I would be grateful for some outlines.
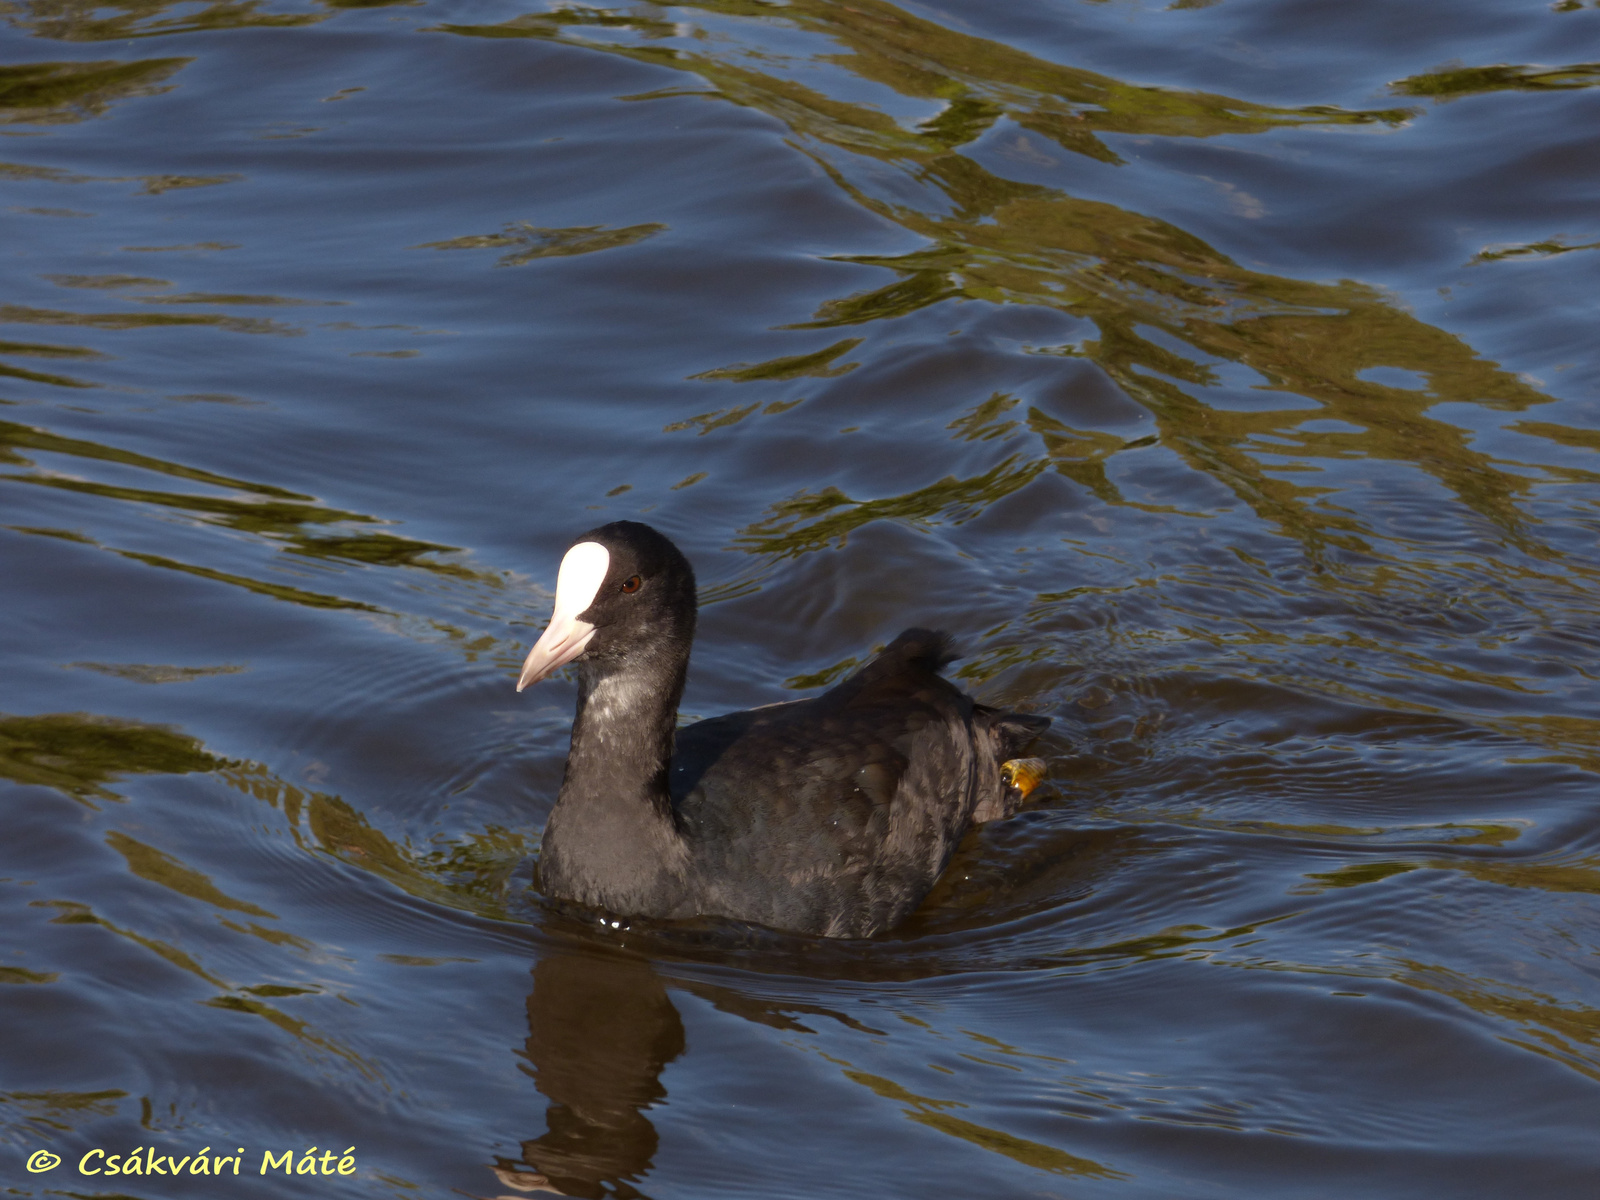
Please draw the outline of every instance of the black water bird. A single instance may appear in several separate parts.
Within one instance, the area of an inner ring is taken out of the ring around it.
[[[564,781],[544,832],[539,877],[545,894],[619,915],[672,919],[715,915],[806,934],[861,938],[889,929],[909,914],[930,890],[969,824],[1009,815],[1044,772],[1039,760],[1012,760],[1049,724],[1047,717],[1005,712],[978,703],[937,673],[952,657],[946,634],[908,629],[850,678],[820,696],[729,714],[674,730],[698,613],[692,566],[670,540],[644,523],[619,521],[592,530],[574,541],[560,564],[553,617],[524,662],[519,691],[572,661],[580,687]]]

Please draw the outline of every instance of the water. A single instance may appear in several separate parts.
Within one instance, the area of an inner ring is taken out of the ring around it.
[[[0,178],[7,270],[0,305],[0,793],[5,805],[0,972],[0,1173],[18,1195],[528,1195],[691,1197],[1590,1197],[1600,1158],[1600,812],[1600,489],[1597,314],[1600,10],[1593,3],[974,0],[544,6],[540,1],[12,0],[0,37]],[[913,623],[950,628],[968,651],[956,672],[983,699],[1053,716],[1041,803],[974,836],[910,924],[874,943],[824,943],[726,926],[600,930],[545,908],[526,885],[560,771],[575,692],[561,679],[517,697],[514,669],[547,616],[558,555],[576,532],[624,516],[654,522],[689,552],[706,594],[684,711],[696,717],[806,693]],[[86,1152],[179,1159],[209,1147],[225,1178],[80,1175]],[[261,1155],[350,1148],[352,1174],[261,1175]]]

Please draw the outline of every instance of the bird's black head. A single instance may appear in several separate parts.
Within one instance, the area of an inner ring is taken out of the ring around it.
[[[694,630],[697,608],[695,578],[688,560],[668,538],[644,523],[620,520],[597,528],[578,537],[564,555],[558,575],[555,607],[551,622],[528,656],[518,686],[519,690],[544,678],[568,661],[580,660],[603,671],[624,669],[636,661],[641,667],[686,659]]]

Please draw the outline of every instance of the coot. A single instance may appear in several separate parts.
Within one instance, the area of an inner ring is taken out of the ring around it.
[[[538,876],[545,894],[618,915],[673,919],[710,915],[829,937],[866,937],[892,928],[915,908],[941,874],[957,842],[971,823],[1009,815],[1043,772],[1038,760],[1011,762],[1048,724],[1048,718],[1001,711],[978,703],[937,673],[952,657],[946,634],[908,629],[848,680],[819,696],[729,714],[674,730],[697,617],[696,583],[690,563],[668,538],[642,522],[618,521],[585,533],[571,545],[560,564],[553,617],[523,664],[519,692],[570,661],[577,666],[579,693],[564,781],[545,830]]]

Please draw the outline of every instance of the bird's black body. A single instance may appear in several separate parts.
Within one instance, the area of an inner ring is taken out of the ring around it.
[[[668,918],[722,916],[808,934],[858,938],[886,930],[908,915],[932,887],[969,824],[1007,815],[1016,798],[1000,775],[1000,764],[1031,742],[1049,721],[981,706],[937,673],[950,656],[944,634],[910,629],[852,677],[821,696],[717,717],[673,732],[694,626],[694,579],[688,563],[670,542],[648,526],[619,521],[587,534],[575,544],[596,543],[608,553],[604,577],[576,625],[595,627],[577,656],[580,691],[566,776],[544,834],[540,878],[546,893],[618,914]],[[555,666],[535,668],[536,646],[523,681],[540,678]]]

